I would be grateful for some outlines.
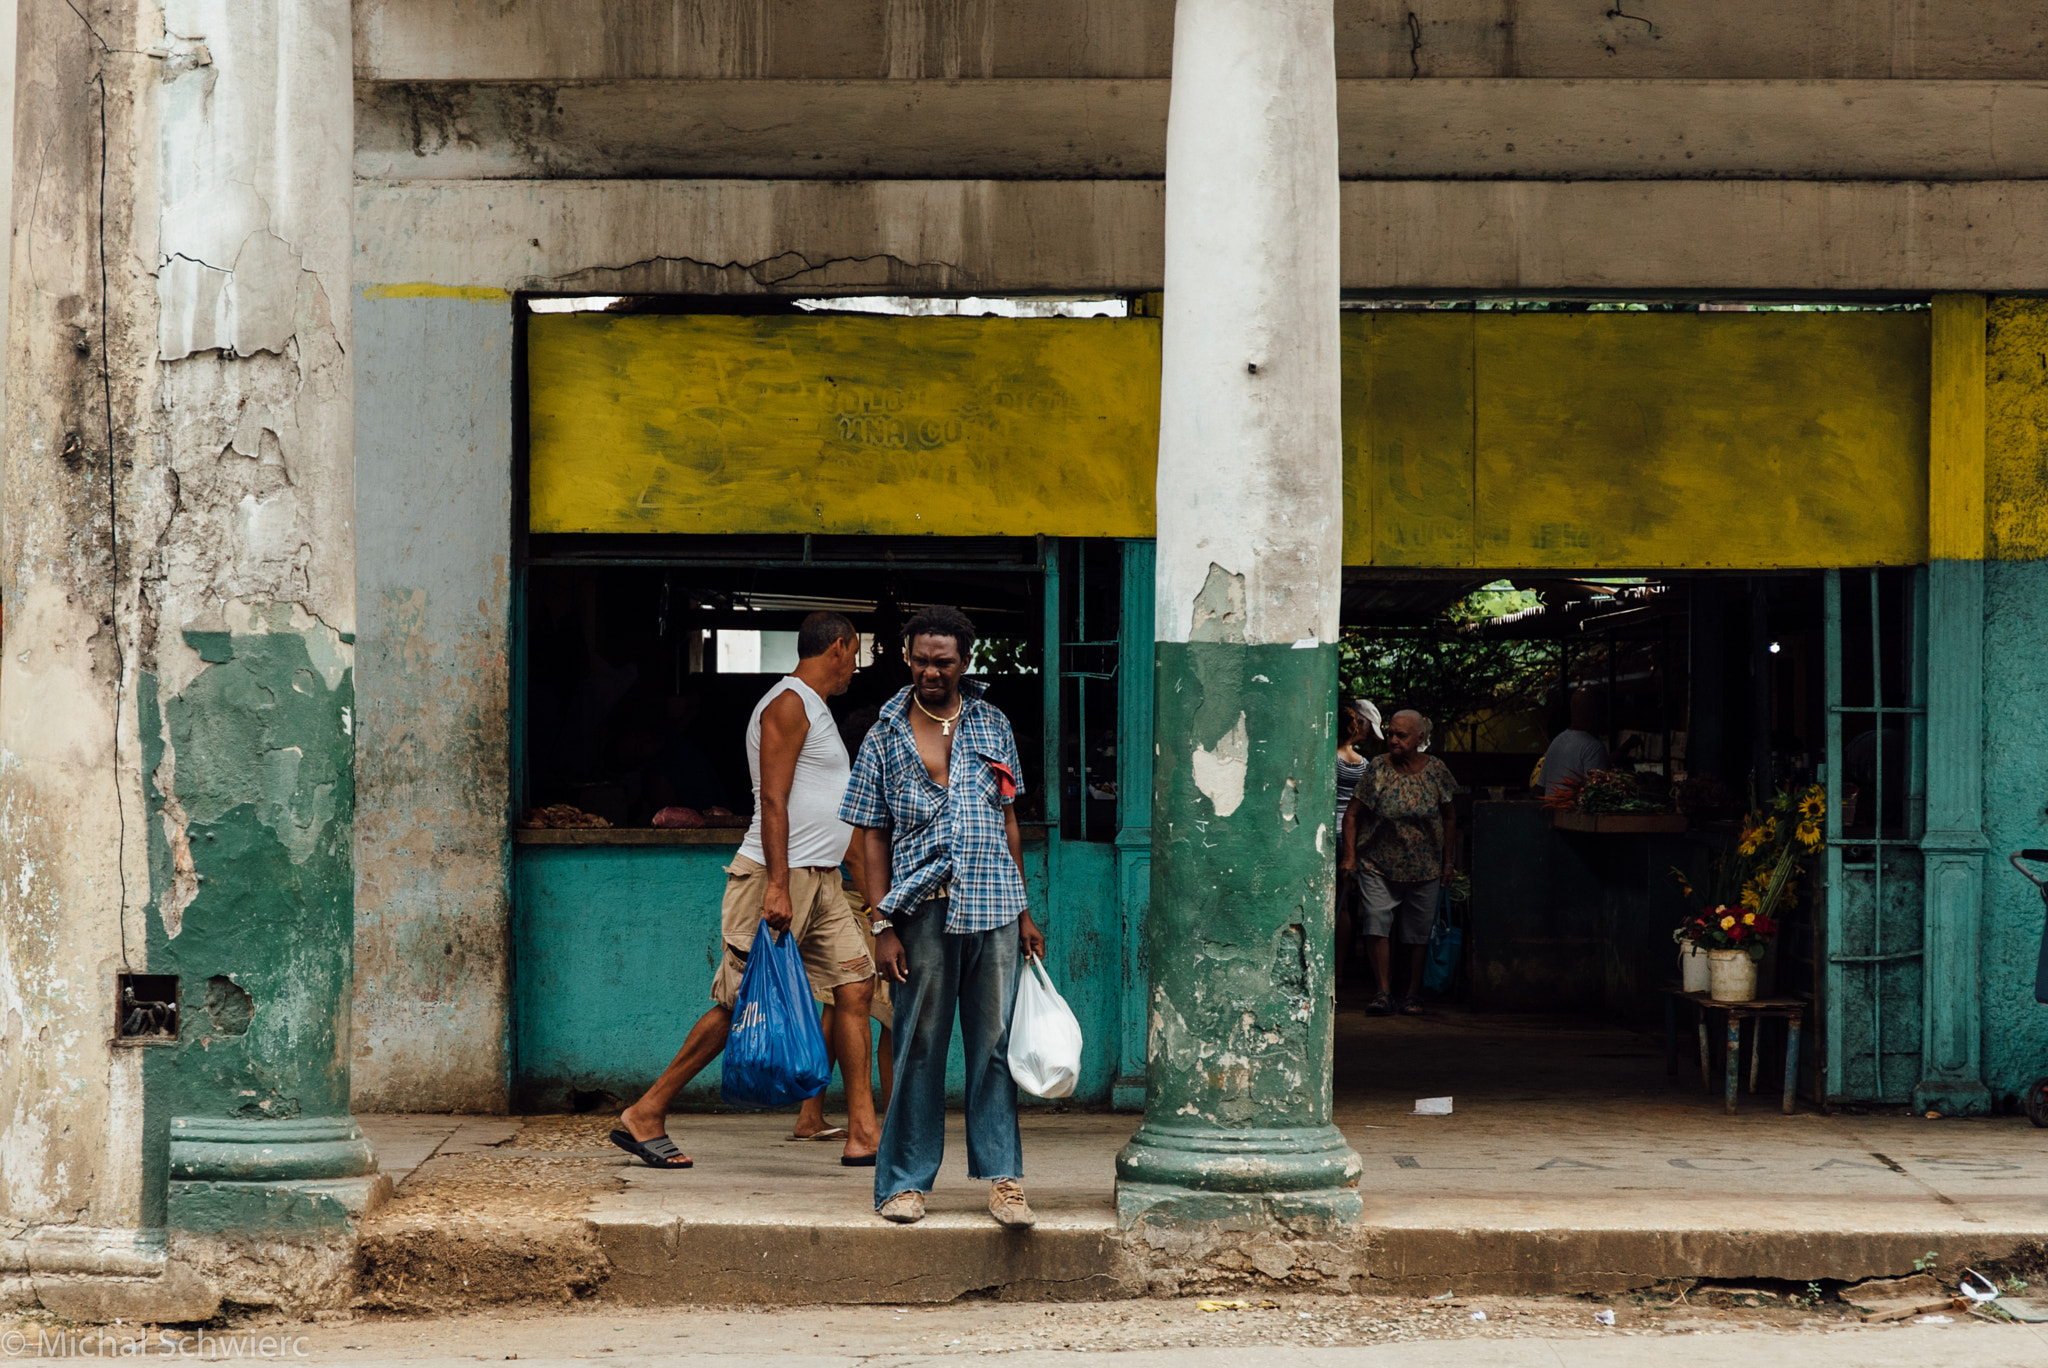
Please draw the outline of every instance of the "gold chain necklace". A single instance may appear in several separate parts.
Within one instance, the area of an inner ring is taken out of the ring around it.
[[[941,717],[925,707],[913,692],[912,701],[919,710],[932,720],[940,723],[943,737],[949,737],[953,726],[958,720],[964,710],[964,698],[951,718]]]

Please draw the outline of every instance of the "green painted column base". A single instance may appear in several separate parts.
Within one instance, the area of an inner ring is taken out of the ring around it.
[[[389,1191],[389,1180],[378,1173],[374,1151],[350,1116],[274,1120],[177,1116],[170,1125],[168,1224],[187,1231],[283,1231],[327,1228],[347,1223],[380,1203]]]
[[[1127,1230],[1145,1226],[1195,1227],[1218,1231],[1254,1231],[1279,1227],[1304,1234],[1323,1234],[1357,1223],[1362,1215],[1362,1200],[1356,1190],[1322,1190],[1300,1193],[1217,1193],[1163,1185],[1119,1183],[1116,1190],[1120,1226]]]
[[[1335,1125],[1230,1130],[1148,1121],[1118,1155],[1116,1192],[1120,1225],[1200,1225],[1228,1229],[1260,1228],[1280,1223],[1309,1233],[1357,1222],[1363,1211],[1357,1186],[1362,1170],[1358,1157]]]
[[[174,1181],[169,1185],[168,1216],[171,1228],[198,1233],[318,1232],[343,1228],[384,1203],[390,1197],[391,1181],[380,1173],[353,1178],[278,1182]]]

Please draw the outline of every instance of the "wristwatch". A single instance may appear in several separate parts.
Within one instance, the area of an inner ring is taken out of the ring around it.
[[[892,929],[893,923],[887,916],[870,919],[869,926],[871,933],[878,935],[883,931]]]

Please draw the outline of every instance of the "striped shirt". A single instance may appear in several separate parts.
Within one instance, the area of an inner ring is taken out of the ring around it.
[[[1367,766],[1367,761],[1363,758],[1355,763],[1345,761],[1339,753],[1336,765],[1336,815],[1337,829],[1341,831],[1348,806],[1352,800],[1355,789]]]
[[[986,685],[971,678],[961,683],[962,708],[949,758],[949,784],[943,788],[932,779],[918,750],[910,725],[911,687],[904,687],[885,707],[862,743],[839,814],[847,823],[892,832],[891,887],[876,908],[891,919],[916,909],[927,897],[948,896],[947,933],[966,934],[994,929],[1016,921],[1027,908],[1023,879],[1007,843],[1005,811],[1025,786],[1011,724],[998,708],[981,700]],[[1006,794],[998,770],[1006,770],[1013,782]]]

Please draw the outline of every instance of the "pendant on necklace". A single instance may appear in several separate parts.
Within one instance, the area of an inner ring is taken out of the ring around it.
[[[949,720],[941,720],[942,737],[949,737],[953,723]]]

